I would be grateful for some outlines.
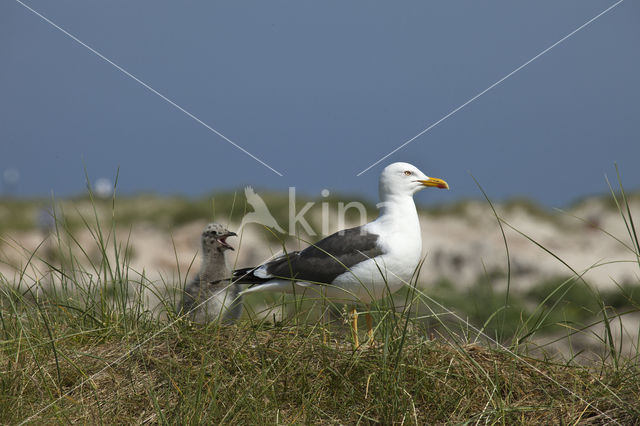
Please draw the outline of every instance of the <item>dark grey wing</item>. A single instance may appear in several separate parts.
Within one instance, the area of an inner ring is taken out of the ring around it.
[[[362,232],[362,227],[355,227],[335,233],[301,251],[279,259],[271,264],[266,265],[266,272],[273,277],[292,279],[317,283],[332,283],[335,278],[364,260],[384,254],[377,243],[379,235],[370,233]]]
[[[232,280],[241,284],[259,284],[270,280],[274,277],[268,275],[258,274],[254,273],[259,269],[266,268],[267,270],[273,268],[279,268],[282,264],[291,262],[289,260],[298,256],[299,252],[295,251],[281,255],[273,260],[262,265],[233,270]]]

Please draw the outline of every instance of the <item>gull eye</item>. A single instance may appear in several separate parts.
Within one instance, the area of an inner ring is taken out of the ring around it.
[[[405,176],[411,176],[412,174],[412,172],[408,170],[407,170],[403,172]]]

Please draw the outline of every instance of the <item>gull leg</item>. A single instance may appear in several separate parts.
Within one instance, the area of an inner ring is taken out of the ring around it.
[[[354,305],[350,311],[351,321],[352,333],[353,337],[354,345],[357,348],[359,345],[359,343],[357,325],[358,314],[356,309]]]
[[[370,345],[373,345],[374,342],[373,325],[372,317],[369,310],[368,312],[367,310],[366,315],[367,330],[368,340]]]

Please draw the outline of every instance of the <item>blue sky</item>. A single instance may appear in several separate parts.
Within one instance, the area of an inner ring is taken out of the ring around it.
[[[640,189],[640,48],[640,1],[627,0],[361,176],[355,175],[607,8],[613,1],[580,0],[515,2],[511,1],[254,1],[200,2],[150,1],[24,1],[28,5],[283,174],[279,176],[113,67],[13,0],[0,2],[0,170],[17,169],[22,177],[12,193],[23,196],[82,193],[85,166],[91,178],[112,177],[120,167],[119,191],[127,193],[148,192],[195,195],[245,186],[284,191],[289,186],[314,197],[323,189],[377,198],[377,175],[386,163],[408,160],[432,176],[446,178],[453,190],[422,193],[416,197],[425,204],[481,196],[470,174],[476,177],[493,198],[530,197],[550,206],[561,206],[584,195],[607,192],[604,174],[614,177],[616,161],[628,189]]]

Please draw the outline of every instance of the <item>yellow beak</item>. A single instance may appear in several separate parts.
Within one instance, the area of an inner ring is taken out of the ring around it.
[[[443,180],[438,178],[430,178],[426,180],[418,180],[423,186],[428,187],[435,187],[443,189],[449,189],[449,186],[446,181]]]

